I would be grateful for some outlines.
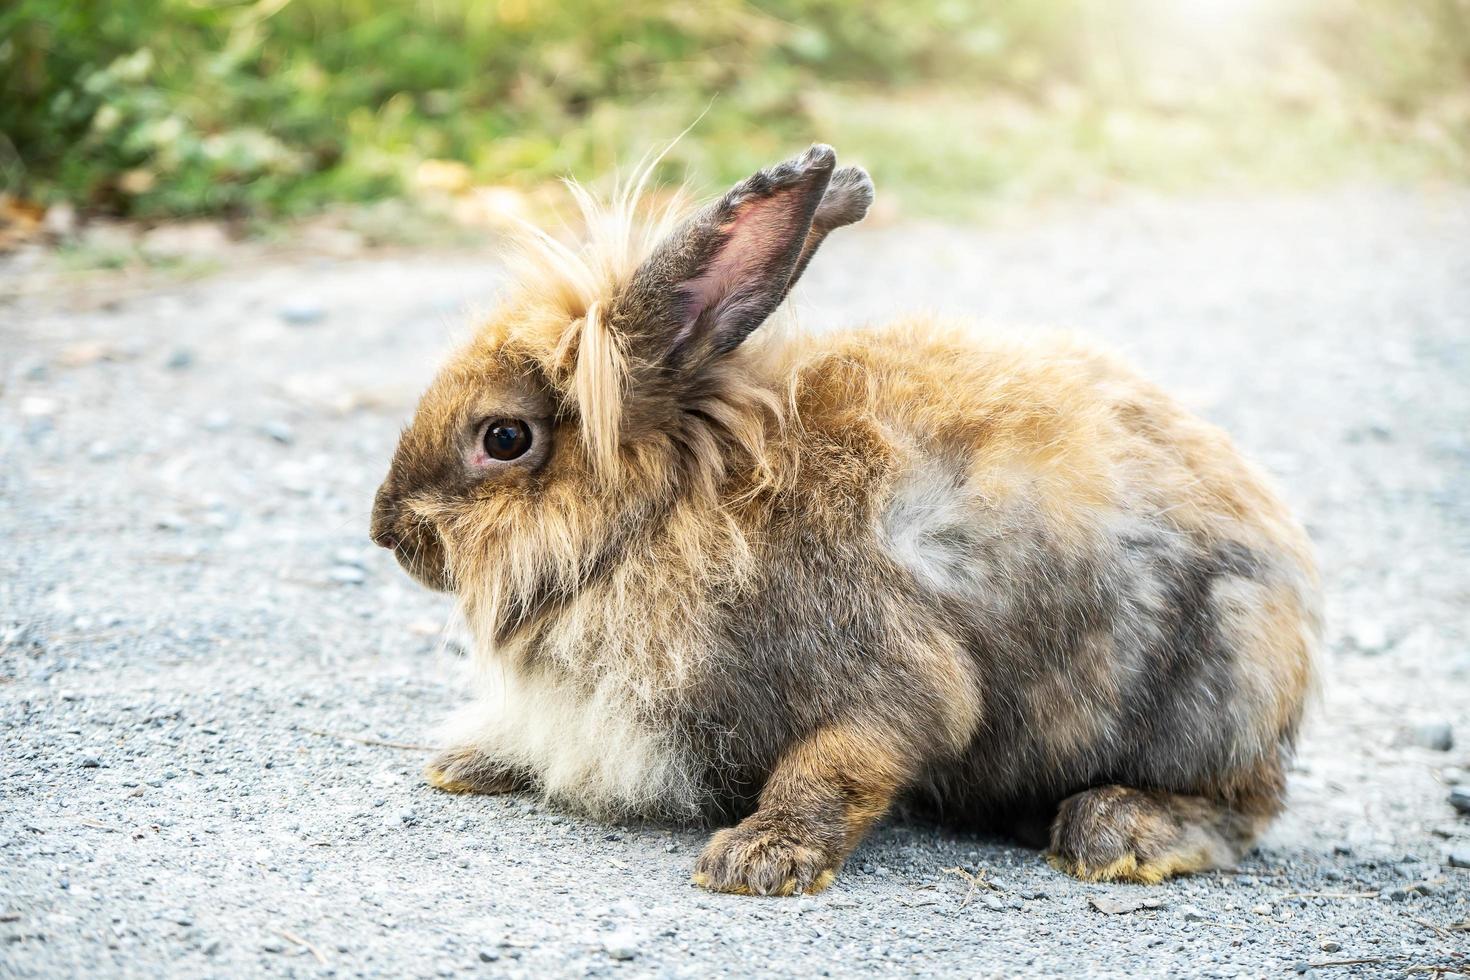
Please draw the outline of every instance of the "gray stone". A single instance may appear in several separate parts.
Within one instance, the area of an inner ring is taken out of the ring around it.
[[[1365,615],[1358,618],[1351,623],[1349,636],[1352,643],[1360,652],[1371,655],[1382,653],[1391,644],[1388,624],[1380,618]]]
[[[366,572],[360,567],[353,565],[335,565],[328,574],[332,581],[342,584],[360,584],[366,580]]]
[[[1094,895],[1088,897],[1088,903],[1099,912],[1110,915],[1128,914],[1144,908],[1144,899],[1135,895],[1114,896],[1110,895]]]
[[[1448,752],[1453,748],[1454,742],[1452,726],[1443,720],[1417,723],[1406,732],[1406,742],[1417,747],[1442,752]]]
[[[297,298],[291,300],[279,307],[278,315],[283,322],[293,326],[310,326],[321,322],[327,317],[327,311],[321,303],[308,298]]]
[[[605,936],[603,940],[603,947],[608,956],[615,960],[625,961],[633,959],[639,955],[642,942],[641,937],[631,932],[623,930],[618,930]]]
[[[277,420],[273,420],[265,423],[261,426],[261,431],[275,441],[284,445],[291,445],[295,439],[294,431],[288,422]]]

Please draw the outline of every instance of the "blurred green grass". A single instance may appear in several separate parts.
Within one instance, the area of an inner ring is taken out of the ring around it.
[[[404,0],[111,0],[11,0],[0,15],[0,189],[41,204],[66,200],[92,212],[144,218],[208,215],[273,218],[412,193],[428,172],[475,184],[533,187],[567,173],[591,177],[628,164],[699,120],[662,164],[666,180],[697,172],[712,188],[818,139],[869,165],[903,210],[922,215],[971,217],[999,204],[1107,193],[1117,187],[1297,186],[1357,177],[1464,180],[1470,173],[1470,0],[1044,0],[857,2],[838,0],[706,0],[700,4],[627,0]]]

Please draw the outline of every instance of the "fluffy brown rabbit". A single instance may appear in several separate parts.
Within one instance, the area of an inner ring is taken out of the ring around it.
[[[513,289],[426,391],[375,501],[371,533],[423,585],[456,593],[475,638],[484,689],[450,724],[448,747],[429,764],[428,781],[449,792],[531,792],[599,816],[740,819],[714,835],[695,865],[694,880],[713,890],[761,895],[820,891],[868,829],[898,801],[931,808],[945,821],[1038,830],[1056,867],[1087,879],[1150,881],[1232,862],[1283,804],[1284,772],[1312,680],[1319,625],[1316,575],[1306,536],[1262,477],[1224,436],[1111,358],[1065,341],[1016,346],[917,317],[886,326],[796,339],[761,330],[830,231],[863,218],[873,197],[869,176],[818,145],[682,218],[639,226],[628,194],[606,212],[585,201],[594,238],[583,250],[533,235]]]

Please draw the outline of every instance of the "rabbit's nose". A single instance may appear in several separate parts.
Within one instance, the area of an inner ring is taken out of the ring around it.
[[[399,543],[399,538],[395,531],[395,523],[391,511],[380,503],[375,506],[370,524],[369,533],[370,538],[375,544],[388,549],[395,549]]]
[[[400,542],[399,537],[394,531],[398,514],[395,501],[387,491],[386,481],[375,495],[370,519],[369,536],[374,543],[389,550],[396,549]]]

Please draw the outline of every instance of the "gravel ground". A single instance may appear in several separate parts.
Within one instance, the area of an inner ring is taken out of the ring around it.
[[[369,502],[416,391],[500,275],[488,253],[251,260],[211,278],[112,295],[85,280],[45,279],[34,257],[11,257],[0,274],[0,810],[0,974],[9,976],[502,975],[1204,975],[1432,976],[1469,965],[1470,819],[1451,808],[1451,786],[1470,779],[1470,191],[1424,194],[1366,190],[1311,197],[1129,203],[981,231],[897,225],[835,235],[809,275],[801,305],[812,328],[924,305],[1001,322],[1066,324],[1122,350],[1262,459],[1306,517],[1321,553],[1330,601],[1329,679],[1292,778],[1292,808],[1240,868],[1150,887],[1081,885],[1010,842],[892,821],[859,849],[834,888],[815,898],[760,900],[705,894],[687,880],[703,834],[678,827],[593,825],[520,799],[439,796],[419,781],[427,729],[460,698],[462,655],[443,598],[423,593],[365,538]]]

